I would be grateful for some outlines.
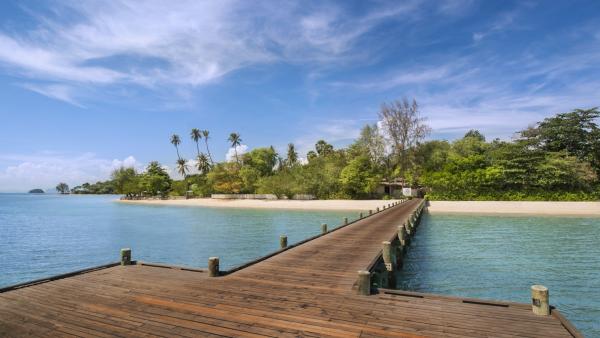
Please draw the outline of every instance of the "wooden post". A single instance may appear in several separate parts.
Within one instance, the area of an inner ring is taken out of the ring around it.
[[[533,314],[545,316],[550,315],[549,298],[549,293],[548,288],[542,285],[531,285],[532,305]]]
[[[208,276],[211,277],[218,277],[219,275],[220,268],[219,267],[219,258],[217,257],[209,257],[208,262]]]
[[[348,219],[346,216],[344,219],[344,225],[347,225],[348,223]]]
[[[403,250],[406,248],[406,230],[404,225],[401,225],[397,227],[398,233],[398,238]]]
[[[371,275],[369,271],[361,270],[359,271],[358,272],[358,282],[357,293],[360,295],[370,295],[370,283]]]
[[[280,238],[280,248],[283,249],[287,247],[287,236],[285,235],[281,235]]]
[[[385,265],[387,271],[393,271],[392,252],[391,242],[387,241],[383,241],[382,244],[382,254]]]
[[[401,269],[403,264],[403,260],[404,252],[403,253],[404,247],[401,245],[397,245],[396,247],[395,245],[396,261],[396,267],[397,269]]]
[[[328,231],[327,228],[328,227],[326,223],[322,223],[324,224],[321,224],[321,230],[322,234],[328,233],[326,232]]]
[[[359,215],[359,219],[362,219],[363,218],[363,214],[362,211]]]
[[[372,215],[373,211],[371,210],[369,210],[369,215]]]
[[[123,266],[127,265],[131,265],[131,249],[129,248],[124,248],[120,250],[121,261],[121,265]]]
[[[380,210],[380,209],[378,206],[376,209],[376,212],[379,212]]]

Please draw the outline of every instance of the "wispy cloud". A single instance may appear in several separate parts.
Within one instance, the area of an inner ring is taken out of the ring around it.
[[[318,4],[305,7],[300,3],[282,3],[275,6],[270,2],[218,1],[180,1],[168,3],[149,1],[140,2],[116,0],[109,3],[93,2],[68,2],[56,4],[53,17],[39,15],[33,10],[29,11],[38,22],[35,29],[18,33],[0,32],[0,61],[12,75],[49,83],[23,86],[47,96],[75,104],[73,88],[81,84],[104,86],[117,83],[139,85],[148,88],[161,88],[165,86],[199,86],[217,81],[233,71],[252,65],[279,62],[329,62],[350,56],[358,52],[352,48],[358,39],[383,21],[395,18],[415,8],[413,1],[403,5],[376,7],[372,10],[357,16],[337,4],[331,3]]]

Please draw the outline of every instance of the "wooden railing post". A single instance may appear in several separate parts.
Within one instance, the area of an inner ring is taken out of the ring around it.
[[[328,229],[327,229],[328,227],[326,223],[322,223],[324,224],[321,224],[321,233],[323,234],[327,233]]]
[[[346,216],[344,219],[344,225],[347,225],[348,223],[348,219]]]
[[[531,285],[532,305],[533,314],[545,316],[550,315],[549,298],[549,292],[548,288],[542,285]]]
[[[369,271],[361,270],[358,273],[357,293],[360,295],[370,295],[370,291],[371,283],[370,278],[371,280],[371,274]]]
[[[220,271],[219,262],[219,257],[209,257],[208,262],[208,276],[211,277],[215,277],[219,276]]]
[[[398,238],[401,246],[403,250],[406,248],[406,230],[404,225],[401,225],[397,227],[398,233]]]
[[[129,248],[122,248],[120,252],[121,260],[121,264],[122,266],[131,265],[131,249]]]
[[[393,271],[392,254],[392,249],[391,242],[387,241],[383,241],[382,244],[382,255],[385,265],[387,271]]]
[[[280,248],[282,249],[286,248],[288,244],[287,237],[286,235],[281,235],[280,238]]]

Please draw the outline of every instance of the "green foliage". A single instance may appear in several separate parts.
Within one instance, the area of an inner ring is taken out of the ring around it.
[[[69,187],[66,183],[62,182],[56,186],[57,193],[58,192],[61,194],[66,194],[70,192]]]
[[[425,188],[430,199],[465,200],[591,200],[600,198],[600,130],[597,125],[600,112],[596,109],[578,110],[548,118],[533,127],[521,132],[519,139],[509,142],[494,140],[487,142],[483,134],[476,130],[470,130],[463,137],[452,142],[436,140],[421,142],[430,129],[420,116],[415,102],[405,100],[382,106],[382,131],[378,125],[365,125],[357,140],[345,149],[336,149],[324,140],[317,141],[313,149],[306,154],[308,162],[303,164],[294,145],[290,143],[284,155],[279,156],[273,147],[256,148],[245,154],[236,153],[242,139],[238,133],[230,133],[228,141],[235,150],[235,162],[214,163],[208,148],[208,131],[192,129],[190,136],[196,147],[196,164],[199,174],[190,175],[186,161],[179,154],[180,137],[175,134],[170,139],[177,152],[177,169],[184,179],[174,182],[158,162],[151,162],[144,172],[139,174],[132,168],[119,168],[113,172],[109,181],[92,184],[86,183],[73,189],[73,193],[121,193],[130,197],[147,196],[185,195],[190,189],[194,196],[203,197],[215,193],[259,193],[291,198],[296,194],[310,194],[319,199],[344,198],[390,198],[390,196],[376,194],[380,181],[398,180],[408,186]],[[203,138],[208,156],[201,152],[199,142]]]
[[[368,157],[363,155],[355,158],[348,162],[348,163],[340,173],[340,181],[343,191],[353,198],[363,198],[372,197],[381,179],[381,175],[377,173],[377,171],[372,162]]]

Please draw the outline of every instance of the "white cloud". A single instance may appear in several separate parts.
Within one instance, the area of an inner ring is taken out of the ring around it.
[[[75,104],[73,90],[86,90],[80,84],[99,86],[114,84],[136,84],[151,88],[167,85],[198,86],[216,81],[232,71],[252,65],[282,61],[295,62],[325,62],[348,56],[358,39],[383,21],[398,17],[415,9],[417,2],[378,8],[358,16],[350,14],[339,5],[334,4],[305,7],[303,3],[282,3],[275,6],[270,2],[248,2],[232,0],[214,1],[199,1],[195,0],[168,2],[114,0],[110,2],[66,2],[54,4],[54,17],[44,16],[31,9],[27,11],[38,21],[35,29],[18,34],[0,31],[0,61],[12,75],[49,83],[23,86],[28,89],[49,97]]]
[[[248,146],[244,144],[240,144],[242,145],[236,146],[234,149],[233,147],[229,148],[225,156],[226,160],[226,161],[231,162],[236,160],[235,155],[237,150],[237,154],[239,158],[240,157],[248,151]]]
[[[32,155],[0,155],[0,160],[16,163],[6,167],[5,171],[0,171],[0,191],[26,191],[33,188],[40,188],[45,189],[52,188],[60,182],[65,182],[72,187],[87,182],[94,182],[108,179],[113,170],[122,166],[136,168],[139,172],[143,167],[132,155],[122,160],[118,159],[111,160],[97,157],[93,152],[74,156],[46,153]]]
[[[84,106],[78,103],[74,97],[74,91],[72,87],[67,85],[57,84],[34,84],[26,83],[21,85],[22,87],[45,96],[55,99],[63,101],[82,108],[86,108]]]

